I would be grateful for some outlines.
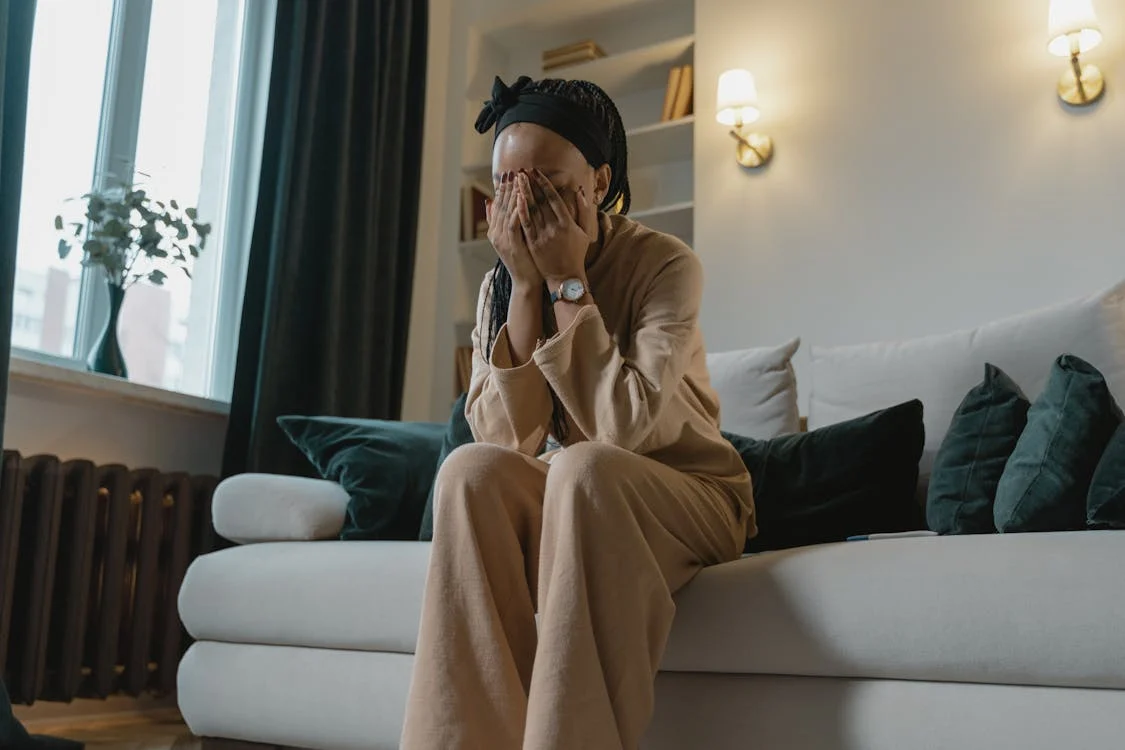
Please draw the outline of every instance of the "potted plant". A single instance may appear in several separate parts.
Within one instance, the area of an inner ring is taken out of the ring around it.
[[[126,378],[127,370],[118,340],[117,330],[120,311],[128,288],[143,280],[160,287],[168,276],[166,270],[179,269],[190,278],[190,264],[204,249],[212,226],[199,222],[196,207],[180,207],[176,200],[157,200],[135,183],[114,180],[107,187],[81,196],[86,208],[82,220],[67,221],[60,215],[55,217],[55,228],[60,234],[58,250],[60,259],[66,259],[76,244],[82,246],[84,265],[101,268],[105,276],[110,304],[108,320],[102,333],[86,360],[90,371]]]

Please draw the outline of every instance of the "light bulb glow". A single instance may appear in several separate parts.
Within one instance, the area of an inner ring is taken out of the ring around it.
[[[1102,35],[1093,6],[1092,0],[1051,0],[1048,18],[1048,52],[1061,57],[1069,57],[1075,49],[1080,53],[1084,53],[1097,46],[1102,41]]]
[[[717,96],[717,122],[729,127],[755,122],[760,116],[756,86],[752,74],[742,68],[725,71],[719,78]]]

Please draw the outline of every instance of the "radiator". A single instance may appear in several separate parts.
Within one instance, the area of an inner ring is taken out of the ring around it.
[[[62,461],[54,456],[21,457],[16,451],[4,451],[0,487],[0,671],[14,703],[29,705],[38,700],[56,701],[124,695],[166,695],[174,690],[178,663],[190,641],[178,617],[176,599],[185,571],[193,558],[214,548],[216,539],[211,522],[210,504],[217,478],[113,465],[98,466],[87,460]]]

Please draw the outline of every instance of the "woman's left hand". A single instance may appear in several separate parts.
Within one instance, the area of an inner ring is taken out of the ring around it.
[[[530,173],[521,173],[518,177],[517,210],[530,253],[541,274],[549,285],[571,278],[585,278],[585,261],[588,250],[597,229],[597,212],[581,187],[576,192],[577,216],[574,216],[551,182],[537,170]]]

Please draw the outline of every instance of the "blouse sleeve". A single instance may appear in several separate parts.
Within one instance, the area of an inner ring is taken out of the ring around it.
[[[640,308],[629,341],[622,347],[610,336],[596,304],[581,308],[571,325],[538,349],[533,356],[542,374],[581,431],[591,439],[634,450],[647,438],[686,372],[693,349],[703,282],[702,267],[694,254],[688,251],[673,256],[657,271],[642,294]]]
[[[466,417],[475,440],[507,447],[529,455],[536,455],[545,443],[552,415],[552,403],[546,380],[534,359],[520,366],[513,366],[506,323],[500,330],[493,344],[490,358],[485,356],[484,345],[491,323],[489,312],[492,274],[488,273],[482,285],[478,299],[477,323],[472,333],[472,370],[466,406]]]

